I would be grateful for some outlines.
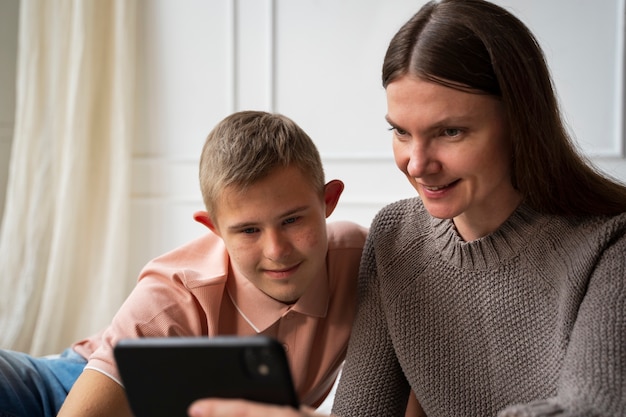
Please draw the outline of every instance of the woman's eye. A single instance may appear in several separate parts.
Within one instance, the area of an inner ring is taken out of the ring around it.
[[[292,224],[296,222],[298,218],[296,217],[290,217],[292,218],[288,218],[284,220],[284,224]]]
[[[408,133],[407,132],[397,127],[394,127],[392,126],[388,129],[391,131],[397,136],[404,136]]]

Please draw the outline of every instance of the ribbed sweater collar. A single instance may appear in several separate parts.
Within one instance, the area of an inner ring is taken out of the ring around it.
[[[542,224],[548,219],[522,203],[496,231],[482,238],[467,243],[460,237],[452,220],[431,218],[431,231],[438,251],[447,262],[461,269],[476,270],[486,270],[496,268],[518,256],[528,242],[540,229]]]

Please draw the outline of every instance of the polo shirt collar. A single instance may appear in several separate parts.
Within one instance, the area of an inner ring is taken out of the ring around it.
[[[326,268],[322,274],[314,279],[305,293],[295,304],[285,304],[270,297],[255,286],[230,264],[230,271],[226,286],[233,303],[249,322],[260,332],[266,330],[287,313],[291,311],[314,317],[326,317],[329,301],[329,292],[328,273]]]

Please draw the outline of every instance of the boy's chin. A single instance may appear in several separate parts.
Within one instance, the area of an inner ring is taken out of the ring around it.
[[[286,291],[269,291],[264,293],[268,294],[267,295],[275,300],[280,302],[284,304],[295,304],[303,294],[300,292],[290,291],[284,292]]]

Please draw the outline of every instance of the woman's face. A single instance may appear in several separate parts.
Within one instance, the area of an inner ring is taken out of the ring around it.
[[[387,119],[393,129],[393,150],[396,163],[423,200],[425,207],[432,216],[439,218],[453,219],[457,230],[466,241],[477,239],[494,231],[508,217],[521,201],[521,195],[512,187],[510,171],[510,143],[501,102],[493,96],[470,93],[451,88],[410,75],[406,75],[389,84],[386,89],[388,109]]]

